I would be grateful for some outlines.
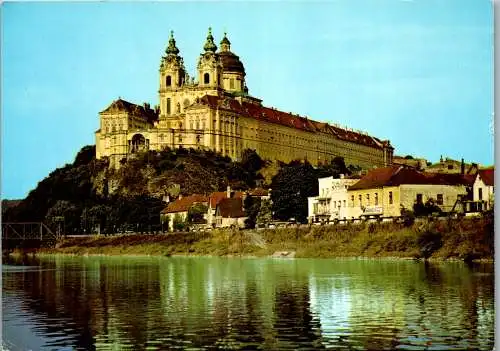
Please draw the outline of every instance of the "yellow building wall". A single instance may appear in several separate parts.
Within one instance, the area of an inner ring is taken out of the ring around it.
[[[400,191],[399,187],[382,187],[384,188],[379,188],[356,190],[348,190],[348,201],[350,209],[349,213],[351,217],[358,218],[363,214],[363,208],[368,207],[380,206],[382,209],[384,217],[389,216],[400,216]],[[376,193],[378,196],[378,205],[375,204]],[[392,193],[392,203],[390,200],[391,196],[390,193]],[[359,200],[361,195],[361,201]]]

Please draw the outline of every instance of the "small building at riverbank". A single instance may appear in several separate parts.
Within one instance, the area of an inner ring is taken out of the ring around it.
[[[187,196],[183,197],[182,195],[177,199],[169,204],[165,209],[160,212],[160,219],[162,224],[166,224],[166,229],[169,231],[174,231],[176,222],[185,223],[187,219],[189,210],[191,207],[197,204],[202,204],[206,206],[208,203],[208,198],[203,195],[194,194],[194,195]]]
[[[327,221],[339,219],[346,219],[351,218],[348,205],[348,198],[347,191],[348,187],[356,183],[360,178],[347,178],[342,175],[337,179],[332,177],[318,178],[319,188],[319,192],[318,196],[308,198],[308,220],[310,223]]]
[[[494,167],[489,169],[480,169],[476,175],[474,180],[473,187],[473,202],[476,203],[477,210],[478,212],[489,210],[493,208],[494,200]]]

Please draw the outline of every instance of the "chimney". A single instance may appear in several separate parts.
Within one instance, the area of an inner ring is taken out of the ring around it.
[[[461,175],[464,175],[465,173],[465,165],[463,157],[461,160]]]
[[[231,197],[231,188],[228,184],[227,189],[226,193],[228,199],[229,198]]]

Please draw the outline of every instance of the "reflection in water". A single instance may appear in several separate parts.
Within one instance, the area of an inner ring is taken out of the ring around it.
[[[470,267],[460,264],[339,260],[292,260],[204,258],[147,258],[57,257],[28,263],[30,267],[3,265],[3,335],[12,350],[37,349],[44,350],[69,348],[76,350],[207,349],[219,348],[240,349],[403,349],[473,349],[490,350],[493,346],[494,307],[493,294],[493,266]]]

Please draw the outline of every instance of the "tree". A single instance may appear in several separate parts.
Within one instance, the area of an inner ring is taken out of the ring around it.
[[[404,158],[408,160],[413,160],[414,158],[414,157],[410,155],[406,155]]]
[[[204,219],[204,216],[207,214],[208,208],[207,206],[201,203],[197,203],[188,209],[187,222],[190,223],[202,223]]]
[[[348,175],[352,173],[350,169],[346,166],[343,157],[338,156],[333,158],[331,162],[323,165],[318,166],[317,170],[318,172],[318,178],[332,176],[335,178],[339,178],[341,174]]]
[[[303,163],[293,161],[289,164],[283,166],[273,178],[271,186],[272,190],[271,193],[272,207],[275,217],[281,220],[287,220],[293,217],[299,222],[305,222],[307,218],[307,198],[318,194],[318,179],[316,170],[307,162]]]
[[[245,228],[251,229],[255,228],[256,220],[260,210],[261,204],[261,200],[259,197],[255,197],[247,196],[244,201],[245,216],[246,214],[247,218],[245,221]]]
[[[260,225],[268,223],[272,221],[272,205],[270,200],[268,199],[263,199],[262,198],[260,207],[259,212],[256,218],[256,223]]]
[[[255,150],[249,149],[245,149],[243,152],[241,162],[242,166],[250,172],[255,174],[257,172],[264,166],[265,166],[266,162],[259,156]]]
[[[96,150],[95,145],[87,145],[82,148],[77,154],[74,161],[73,166],[87,165],[88,164],[93,160],[95,159]]]
[[[174,216],[173,221],[173,225],[174,231],[180,231],[184,230],[185,226],[186,226],[181,216],[177,213]]]

